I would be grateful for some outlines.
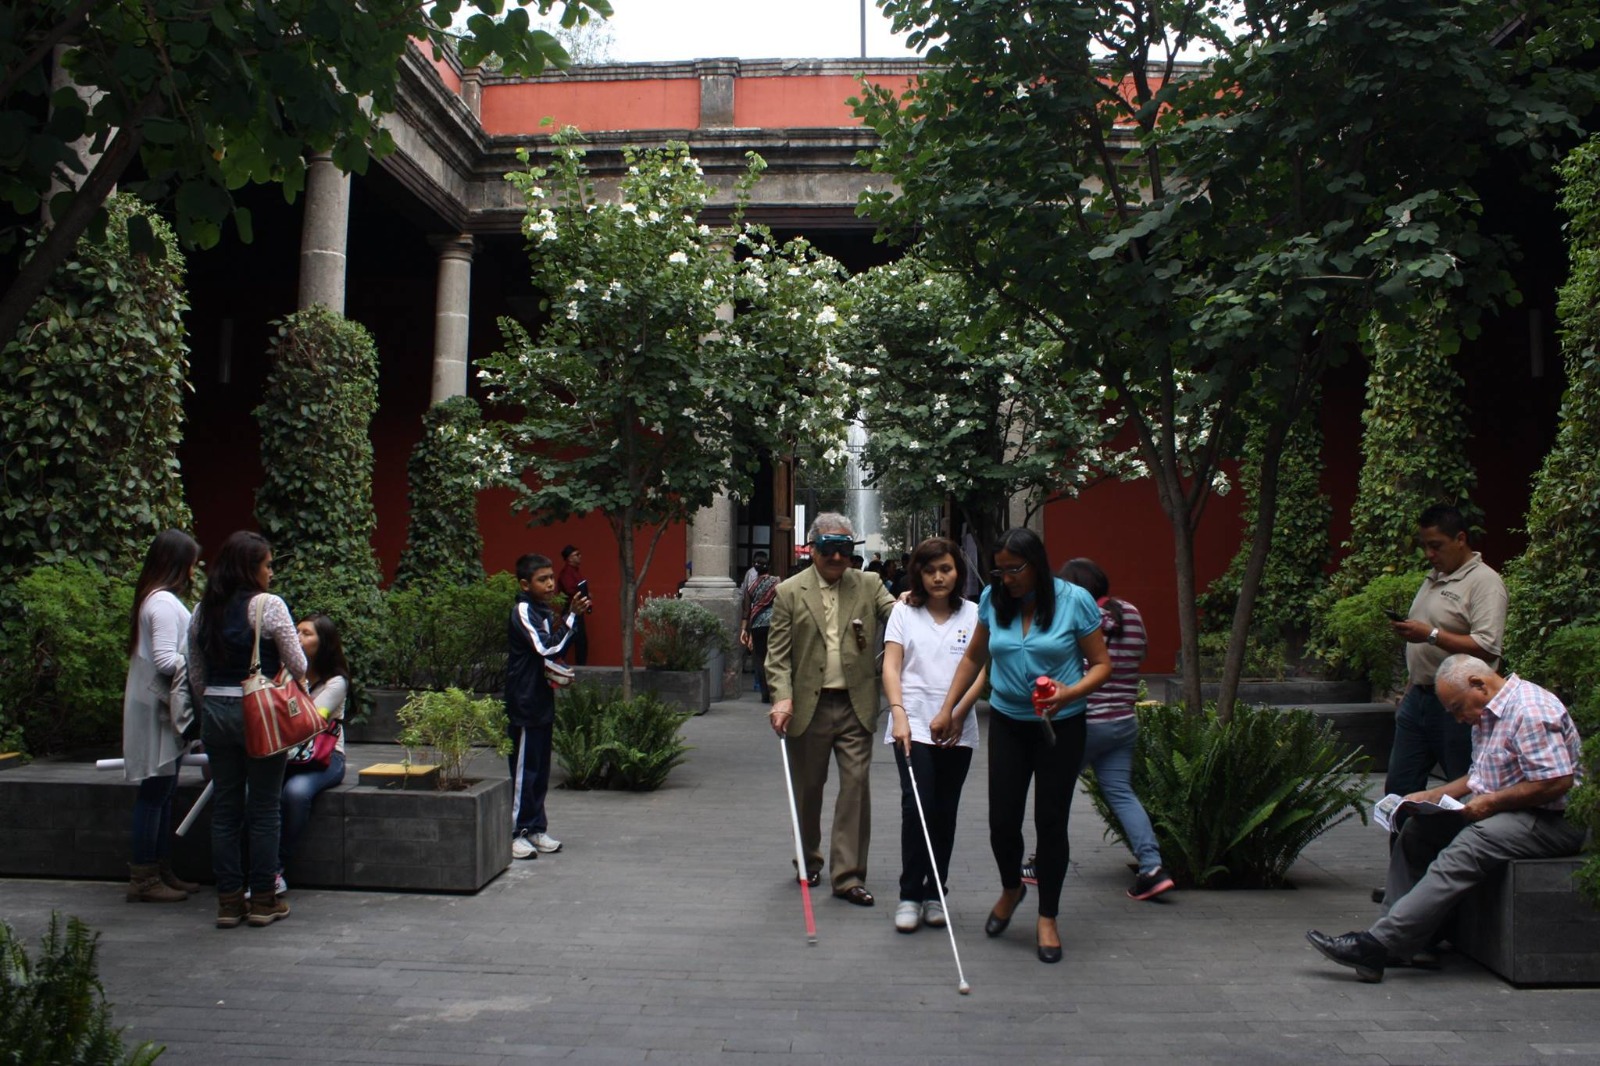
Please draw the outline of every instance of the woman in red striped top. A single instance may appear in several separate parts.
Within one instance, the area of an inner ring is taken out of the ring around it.
[[[1110,679],[1088,697],[1087,728],[1084,767],[1092,767],[1104,797],[1119,821],[1125,839],[1138,862],[1138,873],[1128,895],[1137,900],[1150,899],[1173,888],[1175,884],[1162,868],[1160,852],[1150,820],[1132,787],[1132,759],[1139,727],[1135,709],[1139,680],[1139,669],[1146,655],[1147,639],[1142,617],[1134,604],[1110,596],[1109,580],[1101,568],[1088,558],[1075,558],[1064,565],[1058,576],[1087,590],[1100,605],[1103,632],[1113,668]]]

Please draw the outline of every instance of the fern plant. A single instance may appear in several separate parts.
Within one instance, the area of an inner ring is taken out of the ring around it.
[[[53,913],[36,958],[31,957],[10,926],[0,921],[0,1062],[76,1066],[142,1066],[155,1061],[165,1048],[144,1042],[130,1051],[124,1045],[120,1030],[112,1027],[111,1010],[97,974],[97,935],[76,917],[68,917],[63,930],[60,914]]]
[[[607,789],[650,792],[660,787],[690,749],[678,733],[689,714],[672,709],[654,693],[641,693],[629,699],[622,699],[618,690],[580,683],[559,693],[553,735],[553,753],[568,776],[566,787],[576,790]]]
[[[1140,709],[1140,732],[1134,755],[1133,784],[1152,821],[1166,869],[1181,886],[1205,888],[1264,888],[1285,885],[1288,871],[1305,847],[1324,832],[1352,816],[1368,817],[1362,779],[1366,757],[1343,752],[1331,726],[1307,711],[1241,706],[1229,722],[1221,722],[1212,709],[1202,716],[1189,715],[1181,707],[1159,706]],[[1108,826],[1108,834],[1121,841],[1127,838],[1092,774],[1086,775],[1092,800]]]

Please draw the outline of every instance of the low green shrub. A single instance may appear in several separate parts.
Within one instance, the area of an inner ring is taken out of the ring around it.
[[[1393,610],[1405,615],[1427,572],[1386,573],[1374,579],[1358,592],[1334,602],[1320,619],[1317,634],[1317,654],[1333,669],[1346,676],[1363,677],[1369,681],[1375,694],[1404,686],[1404,644],[1394,634],[1384,610]]]
[[[128,668],[127,641],[133,590],[130,582],[79,561],[34,567],[0,598],[0,731],[34,756],[73,748],[120,741],[123,691]]]
[[[642,635],[641,654],[646,667],[680,671],[693,671],[703,669],[714,651],[719,650],[726,654],[731,646],[726,628],[712,611],[693,601],[669,597],[646,599],[637,612],[637,622]]]
[[[645,692],[623,701],[618,690],[580,683],[558,693],[552,751],[568,777],[565,787],[577,790],[602,789],[652,791],[660,787],[690,749],[682,740],[679,730],[690,714],[673,709],[654,693]]]
[[[441,767],[439,787],[456,789],[464,786],[466,768],[482,746],[492,747],[501,755],[509,754],[512,745],[507,732],[507,717],[503,701],[494,697],[477,698],[457,687],[439,691],[414,692],[396,715],[402,729],[398,739],[409,751],[419,747],[429,749],[431,762]]]
[[[1262,641],[1253,633],[1247,641],[1243,672],[1243,678],[1282,680],[1289,670],[1287,642],[1283,640]],[[1201,677],[1208,679],[1221,679],[1229,640],[1228,632],[1204,632],[1199,639]]]
[[[59,914],[54,913],[35,959],[10,926],[0,921],[0,1062],[52,1066],[145,1066],[158,1058],[165,1049],[147,1042],[127,1050],[120,1029],[112,1027],[111,1010],[97,973],[97,935],[75,916],[67,919],[64,932]]]
[[[496,692],[504,688],[507,656],[507,618],[519,590],[513,575],[502,572],[472,584],[392,589],[385,595],[384,611],[370,681],[377,686],[416,689],[440,689],[454,687],[476,692]]]
[[[1344,753],[1330,724],[1318,721],[1310,711],[1239,706],[1226,724],[1211,710],[1194,716],[1175,706],[1147,706],[1139,709],[1140,730],[1133,761],[1133,785],[1153,823],[1165,867],[1180,886],[1202,888],[1262,888],[1282,886],[1301,851],[1322,833],[1352,816],[1368,817],[1363,785],[1366,757]],[[1086,774],[1092,800],[1116,839],[1126,840],[1120,825],[1091,774]]]

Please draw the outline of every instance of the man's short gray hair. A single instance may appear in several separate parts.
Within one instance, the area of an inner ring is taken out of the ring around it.
[[[854,536],[853,527],[849,518],[842,514],[835,512],[821,512],[815,516],[809,528],[807,536],[807,542],[814,542],[819,533],[823,532],[844,533]]]
[[[1470,675],[1487,676],[1495,672],[1481,657],[1463,653],[1450,655],[1441,664],[1436,673],[1435,684],[1445,684],[1457,689],[1466,688]]]

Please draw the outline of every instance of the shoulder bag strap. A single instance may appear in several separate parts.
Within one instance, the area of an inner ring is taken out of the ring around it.
[[[249,674],[254,675],[260,673],[260,638],[265,606],[264,593],[258,593],[255,598],[254,627],[254,638],[252,642]]]

